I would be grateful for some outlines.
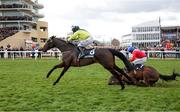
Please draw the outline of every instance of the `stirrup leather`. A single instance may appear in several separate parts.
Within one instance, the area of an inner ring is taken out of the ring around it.
[[[83,49],[80,47],[78,47],[79,52],[80,50],[78,57],[78,59],[83,58],[85,55]]]

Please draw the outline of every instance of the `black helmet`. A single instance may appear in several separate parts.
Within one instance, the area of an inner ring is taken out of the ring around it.
[[[81,28],[78,27],[80,26],[72,26],[72,29],[73,33],[74,33]]]

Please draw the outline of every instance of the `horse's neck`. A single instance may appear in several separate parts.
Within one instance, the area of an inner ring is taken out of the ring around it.
[[[59,40],[55,42],[56,47],[62,52],[69,51],[75,49],[75,46],[69,44],[63,41]]]

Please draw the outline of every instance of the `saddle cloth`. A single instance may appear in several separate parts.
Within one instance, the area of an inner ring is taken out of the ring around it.
[[[95,49],[85,49],[84,52],[85,56],[82,58],[90,58],[94,57],[95,51]]]

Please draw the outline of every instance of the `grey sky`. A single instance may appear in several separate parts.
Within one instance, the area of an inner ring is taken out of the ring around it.
[[[43,12],[45,16],[44,20],[48,21],[49,25],[49,31],[50,35],[64,36],[70,31],[71,25],[77,25],[90,31],[94,35],[103,35],[114,36],[119,36],[119,37],[123,35],[131,32],[131,26],[147,21],[156,20],[161,16],[162,24],[167,25],[179,25],[180,21],[180,0],[39,0],[40,3],[44,4],[45,8],[39,12]]]

